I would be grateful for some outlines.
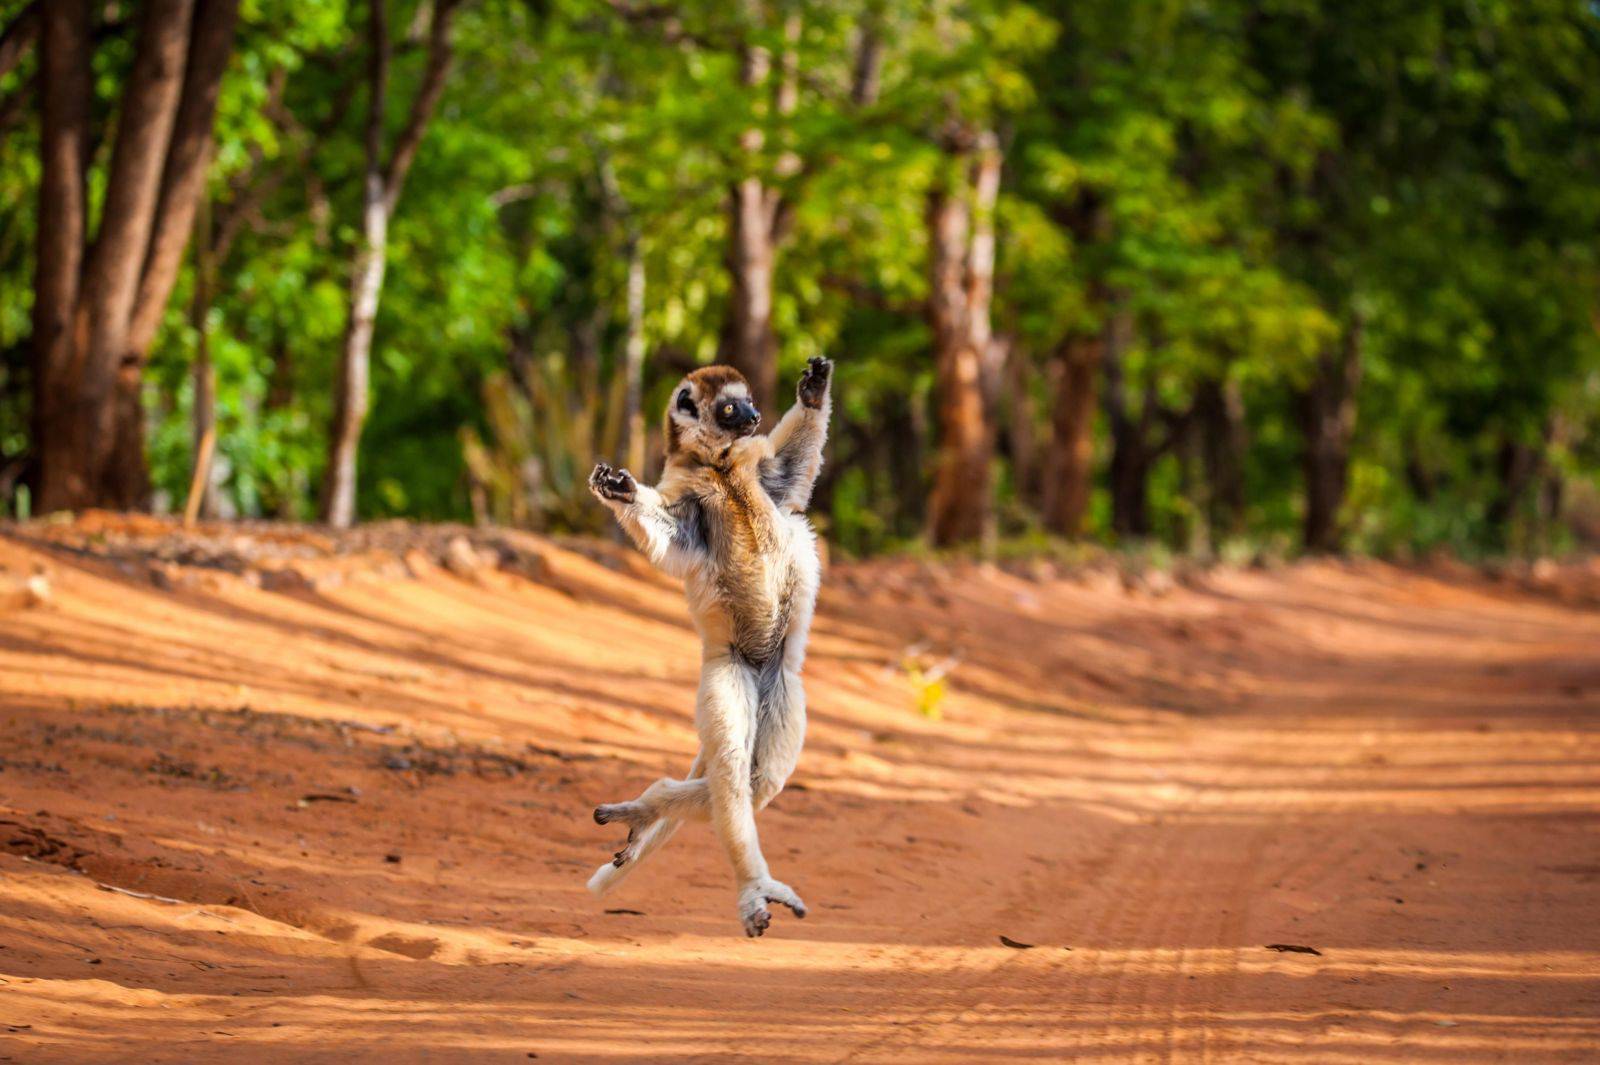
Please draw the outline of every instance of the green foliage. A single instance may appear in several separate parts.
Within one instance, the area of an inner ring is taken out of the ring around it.
[[[1344,516],[1352,547],[1382,551],[1560,547],[1564,529],[1547,498],[1564,483],[1595,482],[1600,426],[1600,200],[1592,191],[1600,124],[1600,17],[1565,0],[1428,0],[1419,4],[1162,0],[1140,4],[999,0],[770,0],[762,4],[473,0],[456,21],[455,70],[397,207],[374,349],[372,405],[362,444],[361,514],[498,520],[542,528],[597,528],[582,480],[594,459],[619,459],[629,251],[644,264],[645,424],[653,427],[672,380],[718,355],[730,289],[726,215],[729,184],[757,174],[782,198],[785,226],[774,273],[773,316],[785,382],[814,354],[840,360],[837,426],[816,508],[834,543],[855,555],[910,544],[918,538],[934,440],[927,298],[927,195],[948,164],[938,135],[953,120],[998,131],[1005,154],[993,322],[1020,367],[1000,449],[1000,543],[1037,542],[1044,460],[1015,446],[1043,448],[1055,395],[1051,362],[1066,338],[1105,331],[1113,306],[1131,319],[1120,397],[1135,417],[1188,425],[1201,390],[1224,384],[1242,401],[1244,509],[1235,528],[1213,530],[1198,453],[1177,442],[1149,469],[1151,527],[1170,546],[1290,540],[1302,510],[1300,395],[1353,321],[1363,323],[1362,373]],[[215,365],[223,496],[233,513],[309,517],[324,458],[351,254],[359,236],[366,7],[351,0],[243,0],[236,52],[221,91],[209,192],[216,234],[231,234],[204,317]],[[38,119],[25,108],[0,145],[0,495],[25,457]],[[160,501],[176,506],[190,479],[195,269],[186,264],[149,368],[150,459]],[[425,60],[416,0],[392,0],[391,137],[402,125]],[[132,24],[110,4],[95,67],[99,104],[111,113],[132,52]],[[740,40],[796,68],[794,109],[740,80]],[[863,32],[882,40],[881,91],[865,102],[851,94]],[[1110,502],[1101,479],[1090,499],[1087,539],[1110,539]],[[35,59],[0,78],[0,102],[30,89]],[[1102,417],[1094,442],[1101,472],[1112,446]],[[104,158],[96,158],[90,196],[103,196]],[[24,5],[0,0],[0,20]]]

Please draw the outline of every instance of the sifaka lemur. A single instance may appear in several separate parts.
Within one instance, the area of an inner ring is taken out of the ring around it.
[[[589,479],[592,492],[609,507],[630,538],[661,570],[684,579],[688,605],[703,645],[696,715],[700,749],[684,779],[660,779],[632,801],[598,806],[593,815],[598,823],[622,822],[630,828],[624,846],[587,883],[596,895],[606,893],[667,840],[684,820],[710,820],[735,872],[738,912],[748,936],[760,936],[771,922],[767,903],[781,903],[803,918],[807,909],[791,887],[773,878],[761,851],[754,816],[780,792],[798,760],[805,732],[805,698],[800,675],[820,577],[816,537],[804,514],[820,467],[830,411],[831,362],[813,357],[797,385],[798,400],[767,437],[755,434],[761,419],[742,374],[726,366],[709,366],[688,374],[674,390],[665,417],[666,458],[662,479],[655,488],[637,484],[631,473],[599,463]]]

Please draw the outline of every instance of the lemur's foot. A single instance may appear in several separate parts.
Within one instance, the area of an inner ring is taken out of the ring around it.
[[[637,485],[632,474],[624,469],[617,469],[601,461],[594,467],[589,480],[591,491],[601,499],[629,503],[635,500]]]
[[[620,868],[636,856],[636,845],[639,835],[638,830],[630,828],[623,846],[613,854],[612,865]]]
[[[820,408],[827,392],[832,370],[832,363],[828,358],[814,357],[809,360],[807,368],[800,377],[797,390],[799,400],[806,406],[813,409]]]
[[[596,807],[593,815],[597,824],[603,825],[616,822],[625,823],[636,829],[645,827],[655,819],[654,812],[642,803],[636,800],[612,804],[603,804]]]
[[[747,936],[760,937],[770,925],[771,916],[767,903],[776,903],[788,906],[797,918],[805,918],[807,910],[799,896],[787,885],[769,878],[750,881],[739,892],[738,908]]]
[[[594,817],[597,824],[603,825],[621,821],[629,826],[629,832],[622,848],[613,854],[613,865],[620,867],[634,857],[636,844],[643,830],[655,819],[652,813],[635,801],[614,804],[603,804],[595,808]]]

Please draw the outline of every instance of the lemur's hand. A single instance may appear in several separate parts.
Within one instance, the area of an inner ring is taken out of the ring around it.
[[[589,483],[591,490],[599,499],[630,503],[635,499],[637,487],[634,477],[627,470],[617,469],[602,461],[596,465],[590,476]]]
[[[830,360],[822,357],[814,357],[809,360],[807,368],[800,377],[797,389],[798,398],[802,404],[811,409],[819,409],[827,392],[833,366]]]

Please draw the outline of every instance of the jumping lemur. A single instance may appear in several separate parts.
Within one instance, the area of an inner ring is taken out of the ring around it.
[[[760,848],[754,815],[779,793],[798,760],[805,731],[805,698],[800,675],[821,572],[815,535],[804,515],[820,467],[830,411],[831,361],[813,357],[798,383],[798,400],[768,436],[755,435],[761,419],[742,374],[727,366],[709,366],[688,374],[675,389],[665,415],[666,462],[657,487],[639,485],[628,471],[597,464],[589,485],[638,547],[661,569],[684,579],[688,604],[704,647],[695,719],[701,747],[684,780],[661,778],[632,801],[598,806],[596,823],[623,822],[630,827],[624,847],[588,881],[595,895],[606,893],[667,840],[684,820],[710,820],[736,873],[738,912],[748,936],[760,936],[771,923],[767,903],[781,903],[803,918],[807,909],[792,888],[772,877]]]

